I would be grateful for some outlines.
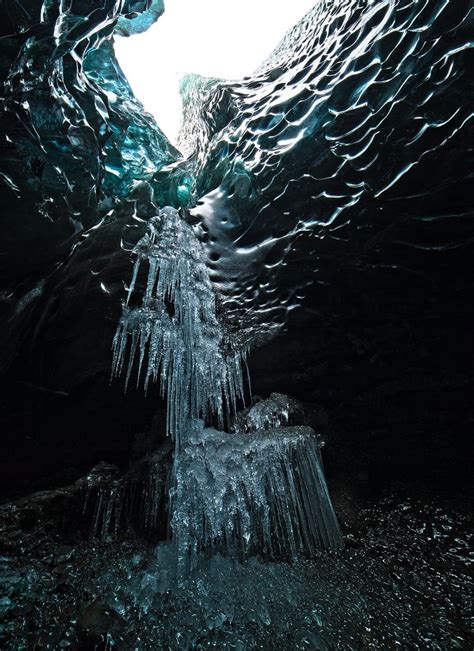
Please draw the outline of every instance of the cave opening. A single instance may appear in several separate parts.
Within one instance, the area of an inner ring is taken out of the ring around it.
[[[314,5],[313,0],[299,0],[277,3],[267,0],[242,0],[237,12],[232,3],[209,0],[194,3],[187,0],[175,0],[166,4],[164,13],[156,23],[146,31],[131,38],[117,36],[115,43],[115,51],[119,62],[135,94],[155,118],[170,141],[176,145],[182,118],[182,103],[179,87],[180,77],[185,74],[197,74],[205,77],[229,80],[250,76],[269,55],[287,31],[303,17]]]

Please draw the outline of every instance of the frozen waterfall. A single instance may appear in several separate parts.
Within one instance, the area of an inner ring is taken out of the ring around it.
[[[190,433],[177,461],[175,493],[173,500],[172,528],[177,547],[178,561],[181,574],[196,566],[199,555],[218,552],[241,560],[260,554],[267,558],[281,558],[294,559],[301,555],[312,556],[317,550],[338,548],[341,544],[341,536],[328,492],[322,469],[319,445],[313,430],[308,427],[284,427],[251,433],[226,433],[204,428],[202,422],[191,423]]]
[[[176,440],[178,446],[185,425],[189,419],[204,418],[217,414],[219,426],[224,427],[224,414],[236,411],[237,401],[243,398],[242,362],[247,354],[232,343],[216,316],[216,298],[210,281],[203,248],[195,237],[191,227],[181,218],[177,210],[168,206],[149,222],[147,234],[139,241],[132,252],[136,257],[127,299],[113,343],[113,375],[119,375],[123,369],[127,355],[126,386],[130,380],[134,364],[137,361],[137,386],[143,373],[145,391],[151,381],[159,381],[162,395],[167,397],[168,413],[168,431]],[[148,276],[141,306],[130,307],[142,264],[148,265]]]
[[[162,395],[167,398],[167,428],[175,443],[173,470],[168,488],[172,537],[178,576],[184,576],[197,565],[200,556],[218,552],[239,559],[259,554],[267,558],[293,559],[301,555],[313,555],[317,550],[340,547],[341,536],[324,478],[318,441],[311,427],[287,427],[291,404],[274,393],[267,404],[260,404],[236,416],[230,433],[204,427],[206,419],[215,416],[222,431],[228,414],[235,414],[244,393],[242,365],[247,353],[231,342],[224,326],[217,317],[215,293],[209,277],[204,250],[190,227],[174,208],[166,208],[148,222],[148,231],[134,248],[135,262],[127,297],[113,343],[113,376],[126,371],[126,387],[136,366],[137,385],[143,377],[145,391],[151,381],[159,381]],[[140,281],[145,289],[138,305],[132,305]],[[146,279],[139,276],[143,266],[147,269]]]

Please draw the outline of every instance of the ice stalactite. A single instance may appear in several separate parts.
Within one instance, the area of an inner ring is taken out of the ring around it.
[[[232,344],[216,314],[216,298],[210,279],[203,248],[188,225],[174,208],[167,207],[149,221],[147,234],[139,241],[133,251],[136,258],[126,301],[113,343],[113,375],[118,375],[126,368],[126,386],[130,380],[134,365],[137,364],[137,386],[143,376],[145,391],[151,381],[159,381],[162,395],[167,398],[167,427],[178,448],[188,420],[216,415],[220,427],[224,425],[225,414],[236,410],[238,400],[244,397],[242,365],[246,352]],[[140,306],[130,306],[142,264],[148,266],[147,283]]]
[[[193,422],[177,463],[172,528],[177,548],[179,573],[184,574],[197,565],[199,554],[219,552],[226,556],[243,559],[256,554],[269,558],[294,559],[301,555],[311,556],[319,550],[339,548],[342,541],[336,517],[329,496],[322,468],[319,444],[313,430],[308,427],[284,427],[252,433],[235,432],[228,434],[211,429],[204,429],[202,422]]]

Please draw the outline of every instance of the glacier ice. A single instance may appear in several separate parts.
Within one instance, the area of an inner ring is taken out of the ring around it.
[[[417,625],[441,648],[463,644],[464,636],[452,639],[463,605],[457,573],[444,602],[431,602],[420,619],[416,601],[408,619],[403,590],[394,595],[390,572],[400,573],[391,560],[405,554],[405,586],[414,578],[411,563],[426,536],[416,534],[410,547],[403,538],[419,529],[414,518],[406,530],[384,519],[366,548],[354,552],[368,557],[372,580],[355,592],[340,583],[358,576],[352,549],[347,552],[348,564],[314,563],[311,578],[306,567],[293,586],[300,599],[288,614],[284,603],[272,611],[271,601],[297,565],[239,562],[214,552],[292,556],[294,549],[310,552],[324,539],[338,540],[333,520],[321,530],[322,517],[304,510],[314,538],[303,535],[291,516],[270,534],[261,513],[299,513],[301,491],[279,490],[320,454],[309,431],[283,429],[292,423],[287,409],[255,405],[227,433],[199,425],[190,417],[224,421],[233,394],[239,402],[240,349],[276,330],[305,298],[318,369],[312,377],[327,383],[328,403],[352,393],[360,374],[364,389],[383,378],[398,378],[391,364],[437,379],[445,394],[444,362],[452,355],[449,344],[469,325],[472,247],[472,110],[465,98],[472,84],[471,0],[320,0],[257,72],[246,79],[229,81],[188,78],[183,84],[186,124],[178,153],[135,97],[114,56],[113,33],[132,34],[146,28],[162,12],[162,0],[43,1],[9,0],[2,15],[2,81],[0,200],[3,210],[0,301],[2,325],[0,367],[13,369],[6,382],[23,377],[47,391],[81,386],[110,365],[109,339],[96,335],[119,319],[122,280],[128,278],[129,234],[149,232],[136,249],[136,276],[114,342],[114,370],[146,384],[157,379],[169,400],[169,429],[181,441],[170,486],[165,489],[166,476],[150,473],[148,485],[130,478],[130,491],[112,481],[100,489],[94,515],[97,535],[113,533],[134,510],[153,528],[169,487],[173,498],[174,532],[183,566],[195,563],[197,554],[211,554],[208,588],[213,591],[213,615],[192,640],[199,644],[224,615],[233,645],[239,618],[281,623],[280,648],[288,648],[287,630],[296,624],[305,629],[306,604],[328,592],[327,614],[340,613],[327,644],[303,634],[290,638],[300,646],[410,645]],[[199,617],[186,599],[198,601],[201,583],[193,578],[167,612],[174,642],[186,646],[183,629]],[[111,579],[111,592],[143,580],[147,608],[167,580],[130,570]],[[175,267],[165,256],[178,240],[192,260],[191,222],[203,249],[196,248],[196,278],[189,277],[179,249]],[[51,564],[45,555],[43,588],[50,597],[49,622],[56,621],[57,591],[51,591]],[[314,461],[305,474],[307,495],[317,490],[319,466]],[[353,328],[371,345],[349,358],[351,343]],[[169,215],[170,232],[158,211],[167,205],[182,207],[183,219]],[[426,573],[416,578],[441,594],[447,584]],[[367,618],[378,617],[381,602],[387,615],[377,631],[364,629]],[[352,605],[358,612],[356,637],[346,627]],[[315,502],[330,515],[322,481]],[[174,302],[158,291],[161,259],[164,271],[160,291],[175,293]],[[321,578],[326,568],[336,579],[327,590]],[[60,600],[68,610],[71,601],[59,582]],[[234,349],[230,327],[240,327],[238,345]],[[95,551],[89,558],[101,573],[101,555]],[[466,343],[449,362],[450,369],[469,347]],[[451,614],[433,619],[431,605]],[[172,560],[160,548],[159,564],[170,565]],[[442,548],[428,548],[424,566]],[[271,497],[261,481],[276,481]],[[155,629],[160,627],[163,610],[156,609]],[[190,292],[176,283],[182,272]],[[456,370],[453,392],[462,393]],[[439,318],[442,301],[452,308]],[[237,532],[243,520],[248,540]],[[133,490],[150,496],[135,501]],[[264,642],[275,643],[274,629]],[[211,308],[203,317],[197,305]],[[78,583],[70,593],[84,594]],[[84,342],[93,352],[81,355]],[[391,598],[379,601],[386,587]],[[12,612],[24,607],[14,602]]]
[[[170,447],[165,445],[142,459],[131,467],[123,476],[119,476],[117,467],[104,463],[99,464],[90,471],[85,479],[79,481],[77,485],[83,492],[83,518],[90,523],[90,533],[92,538],[117,538],[122,532],[132,528],[155,537],[166,528],[170,471]]]
[[[441,252],[463,246],[466,240],[465,220],[471,215],[469,175],[473,160],[467,145],[473,138],[472,110],[464,95],[471,86],[472,49],[471,28],[472,4],[467,0],[318,0],[309,14],[289,31],[277,48],[252,76],[232,81],[189,77],[183,81],[184,122],[179,142],[181,150],[192,153],[196,202],[189,210],[202,227],[201,236],[214,263],[213,276],[216,285],[226,286],[225,309],[230,318],[244,319],[243,327],[251,333],[282,323],[302,299],[316,307],[327,300],[327,287],[349,282],[354,274],[374,274],[376,284],[382,274],[412,274],[414,279],[426,274],[439,283]],[[426,260],[434,259],[429,271]]]
[[[412,1],[320,0],[251,78],[226,82],[189,76],[182,81],[186,122],[179,141],[186,158],[173,148],[137,101],[113,54],[113,33],[130,34],[144,30],[164,11],[161,0],[115,3],[109,0],[92,12],[89,3],[44,3],[23,11],[20,3],[12,3],[12,15],[22,27],[6,44],[11,54],[3,63],[5,106],[2,118],[7,136],[0,188],[8,203],[5,252],[1,268],[8,273],[7,295],[33,297],[31,305],[54,305],[58,293],[63,300],[73,282],[66,275],[82,257],[90,265],[93,247],[112,223],[127,230],[134,218],[146,232],[132,249],[135,260],[127,297],[113,343],[113,376],[125,373],[125,384],[158,382],[168,407],[168,430],[176,442],[173,507],[181,509],[179,483],[191,450],[197,453],[195,422],[202,420],[219,428],[199,430],[209,445],[207,465],[227,448],[223,466],[230,469],[239,449],[247,460],[233,480],[236,486],[251,469],[243,450],[258,443],[251,454],[279,455],[274,467],[292,455],[295,473],[303,461],[295,450],[315,446],[310,436],[292,438],[281,429],[290,424],[287,406],[253,406],[247,414],[231,422],[244,394],[243,368],[248,345],[277,330],[311,285],[314,304],[338,271],[392,269],[426,267],[423,249],[440,269],[437,256],[464,243],[468,174],[462,166],[472,119],[464,100],[468,48],[468,2],[421,3]],[[208,517],[222,533],[197,546],[210,547],[224,535],[235,542],[235,523],[218,524],[218,513]],[[104,509],[117,502],[113,490],[98,511],[106,529],[115,516]],[[146,210],[141,214],[134,195],[140,183],[147,188]],[[249,523],[252,545],[274,553],[267,539],[254,533]],[[43,249],[43,259],[28,255],[18,264],[16,250]],[[263,505],[263,493],[250,480],[253,504]],[[432,163],[442,153],[451,172]],[[259,512],[243,502],[240,514]],[[96,287],[108,287],[108,279],[101,275]],[[277,486],[288,482],[288,471],[282,472]]]
[[[3,110],[0,117],[5,135],[0,176],[0,200],[5,205],[0,295],[22,297],[46,277],[42,306],[61,292],[65,263],[94,266],[91,242],[106,236],[111,222],[120,226],[122,206],[131,205],[137,181],[148,184],[155,207],[182,206],[195,223],[195,231],[204,245],[214,286],[224,289],[221,305],[229,321],[241,324],[241,332],[253,341],[275,331],[304,297],[314,306],[329,302],[326,287],[341,287],[347,278],[368,276],[359,284],[378,283],[381,275],[424,277],[437,283],[451,265],[450,253],[472,237],[469,205],[472,116],[464,97],[470,82],[469,0],[423,1],[318,0],[311,12],[290,31],[267,61],[251,77],[228,81],[187,76],[182,82],[184,114],[179,153],[169,142],[134,94],[114,55],[114,34],[136,34],[158,19],[164,7],[161,0],[78,2],[11,0],[5,19],[1,68]],[[7,335],[2,342],[8,365],[20,349],[20,338]],[[9,304],[6,321],[11,331],[17,330],[18,318]],[[107,286],[113,271],[107,269],[100,280]]]
[[[254,400],[254,403],[248,408],[239,412],[235,418],[232,427],[233,431],[252,432],[272,429],[289,425],[298,424],[305,421],[305,416],[304,409],[298,401],[286,395],[273,392],[268,399],[262,400]]]

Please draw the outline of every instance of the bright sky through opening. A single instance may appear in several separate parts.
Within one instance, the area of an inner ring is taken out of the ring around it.
[[[289,28],[299,21],[317,0],[209,0],[165,0],[165,12],[151,28],[144,33],[125,38],[117,38],[115,48],[118,60],[135,94],[143,103],[147,110],[154,115],[160,127],[175,145],[181,119],[182,108],[179,92],[179,75],[185,73],[197,73],[207,77],[217,77],[225,79],[237,79],[252,73],[265,58],[270,54]]]

